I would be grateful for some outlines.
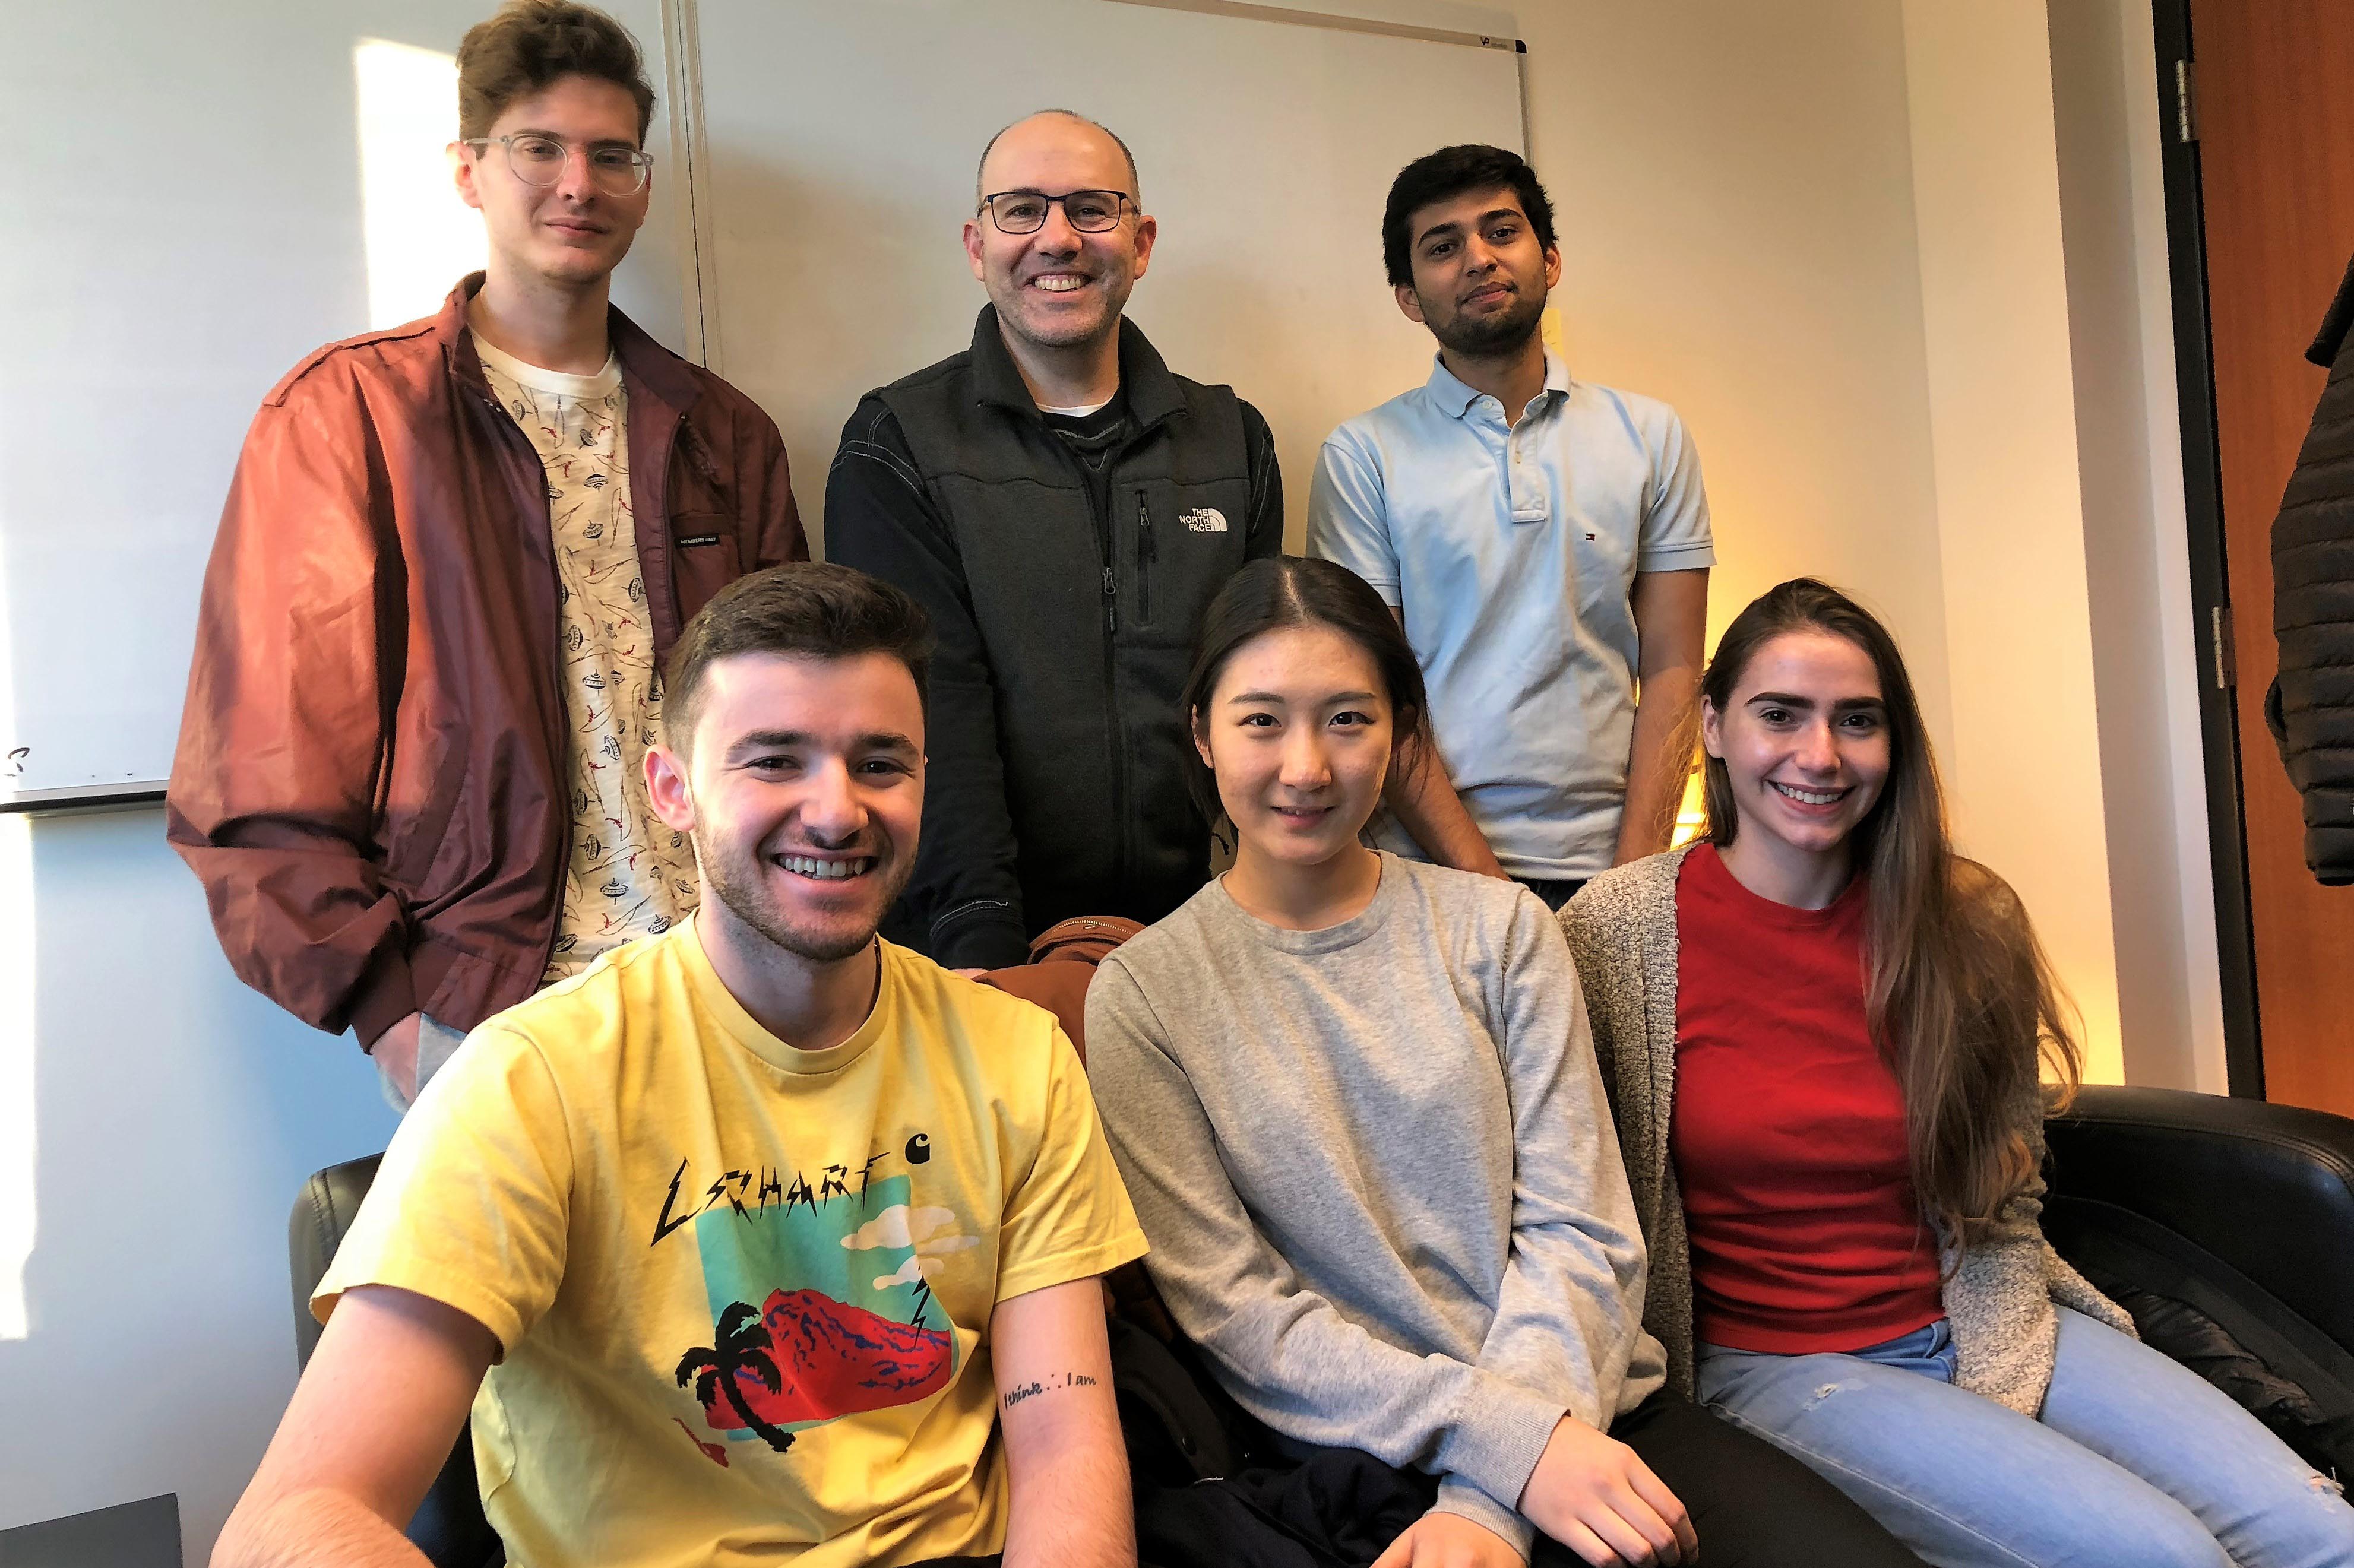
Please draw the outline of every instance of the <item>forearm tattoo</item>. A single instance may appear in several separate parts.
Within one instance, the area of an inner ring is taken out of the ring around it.
[[[1055,1393],[1070,1388],[1097,1386],[1098,1380],[1093,1376],[1077,1372],[1067,1372],[1017,1385],[1006,1391],[1002,1397],[1002,1407],[1009,1409],[1022,1402],[1041,1394]]]

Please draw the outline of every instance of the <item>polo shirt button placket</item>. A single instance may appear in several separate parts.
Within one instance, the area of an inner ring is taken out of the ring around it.
[[[1506,473],[1509,509],[1511,522],[1522,524],[1544,521],[1547,510],[1539,499],[1530,494],[1523,441],[1521,431],[1514,430],[1507,434],[1507,445],[1510,460]]]

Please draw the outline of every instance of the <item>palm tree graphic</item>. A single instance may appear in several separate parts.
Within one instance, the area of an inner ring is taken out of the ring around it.
[[[781,1393],[781,1377],[769,1351],[774,1343],[758,1308],[740,1301],[732,1303],[721,1316],[716,1330],[716,1348],[699,1347],[686,1351],[676,1369],[676,1382],[683,1390],[694,1380],[695,1396],[707,1410],[713,1406],[716,1393],[724,1391],[727,1403],[745,1425],[779,1453],[789,1450],[794,1436],[768,1422],[751,1409],[739,1386],[738,1373],[749,1371],[771,1393]]]

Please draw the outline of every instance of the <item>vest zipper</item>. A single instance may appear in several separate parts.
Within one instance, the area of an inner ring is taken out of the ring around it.
[[[1104,605],[1103,642],[1105,693],[1109,705],[1108,743],[1111,818],[1114,834],[1113,897],[1125,908],[1130,861],[1126,804],[1127,736],[1119,683],[1116,637],[1119,630],[1115,499],[1107,475],[1102,509],[1096,511],[1090,495],[1090,507],[1098,524]],[[1115,454],[1105,454],[1107,465],[1117,461]]]
[[[1107,547],[1102,575],[1105,610],[1103,627],[1105,692],[1109,704],[1108,767],[1111,798],[1111,816],[1115,835],[1114,880],[1115,895],[1125,908],[1129,867],[1129,832],[1125,803],[1127,747],[1121,700],[1119,693],[1116,635],[1118,627],[1116,572]]]
[[[1157,544],[1152,521],[1144,493],[1140,491],[1137,497],[1138,521],[1140,540],[1138,548],[1139,605],[1138,614],[1140,621],[1149,624],[1151,619],[1151,581],[1152,565],[1157,558]]]

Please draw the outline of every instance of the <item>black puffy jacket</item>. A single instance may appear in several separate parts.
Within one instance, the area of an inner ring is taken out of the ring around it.
[[[2279,673],[2266,698],[2266,716],[2291,779],[2302,795],[2307,864],[2323,885],[2354,884],[2354,262],[2306,357],[2330,370],[2271,532]]]

